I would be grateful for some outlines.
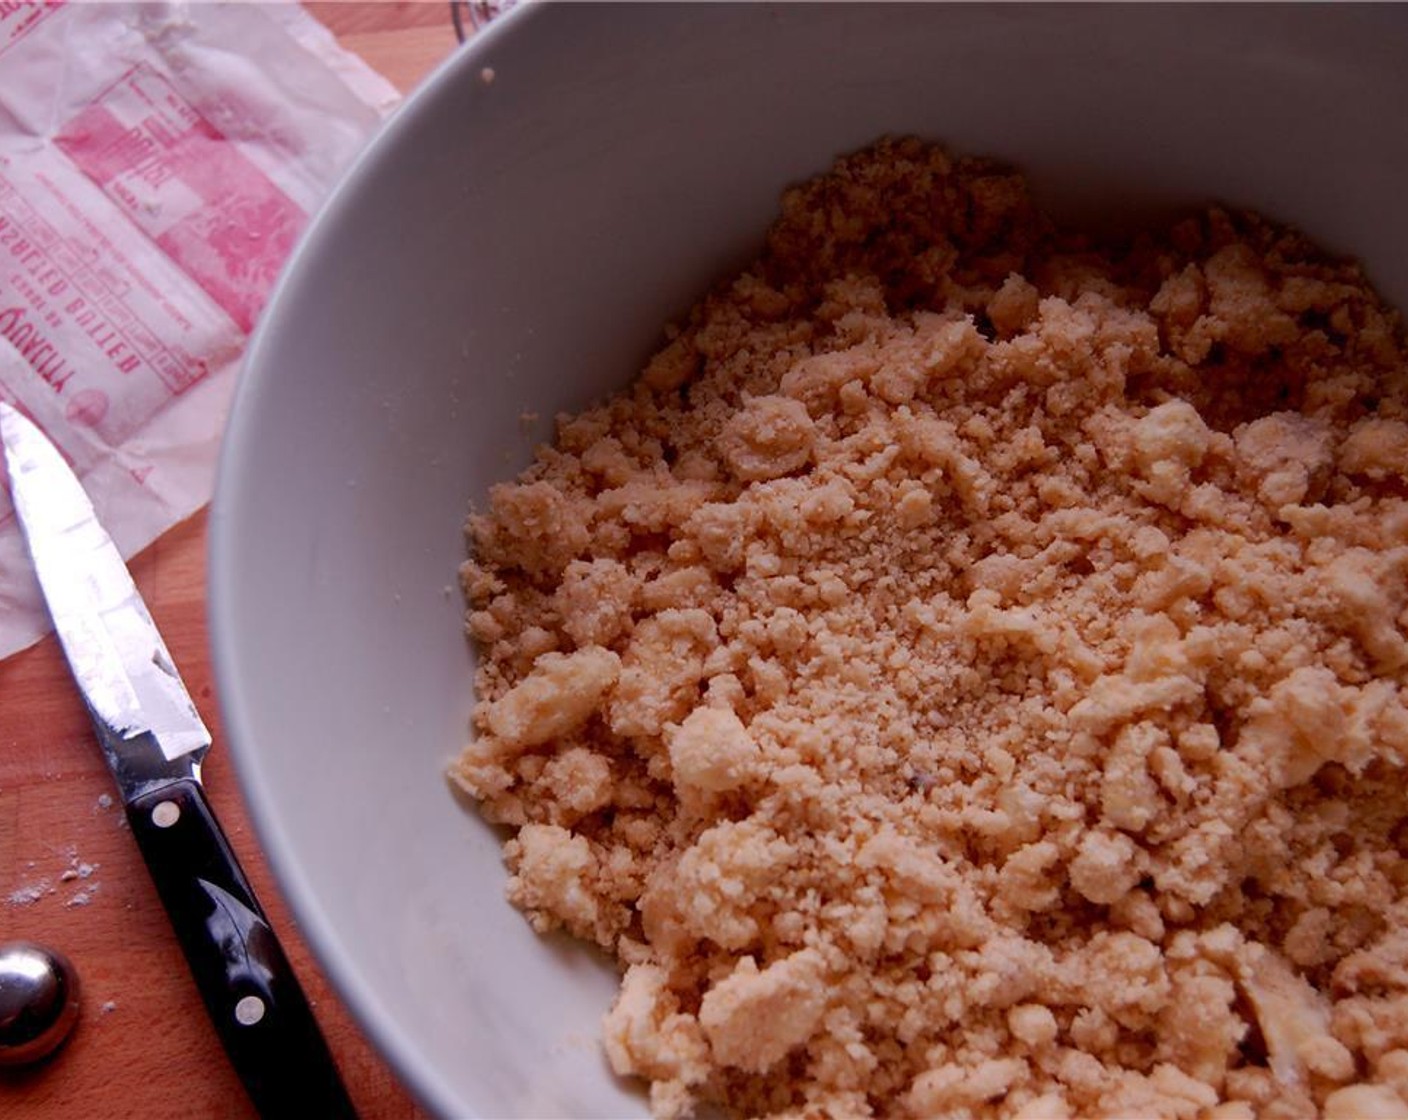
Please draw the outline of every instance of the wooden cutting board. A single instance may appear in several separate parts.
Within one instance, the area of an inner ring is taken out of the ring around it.
[[[20,1073],[0,1071],[0,1115],[34,1119],[207,1117],[247,1120],[255,1115],[210,1026],[180,951],[132,840],[57,643],[52,637],[0,664],[0,940],[29,938],[63,950],[76,964],[83,987],[82,1017],[67,1045],[50,1061]],[[258,848],[223,742],[209,659],[205,611],[206,516],[202,513],[164,535],[132,563],[133,575],[216,742],[205,769],[207,793],[299,973],[360,1114],[369,1120],[423,1116],[328,986],[301,939]],[[359,54],[405,92],[457,46],[448,3],[439,2],[308,4],[345,47]]]

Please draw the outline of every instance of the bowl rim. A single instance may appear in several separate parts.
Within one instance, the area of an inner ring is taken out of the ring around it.
[[[213,675],[235,772],[257,839],[286,902],[314,956],[363,1033],[417,1103],[435,1116],[467,1117],[461,1095],[388,1014],[386,1001],[357,969],[338,928],[318,903],[314,881],[272,806],[272,785],[253,747],[251,708],[238,672],[241,624],[233,603],[235,527],[229,510],[246,493],[234,465],[258,453],[252,397],[271,375],[267,361],[288,321],[288,308],[307,287],[310,276],[363,198],[369,179],[399,148],[418,123],[440,110],[465,81],[488,65],[492,52],[543,18],[549,4],[519,3],[444,59],[406,98],[358,154],[310,222],[287,261],[247,347],[220,451],[208,530],[207,609]]]
[[[540,17],[546,5],[520,3],[459,45],[410,91],[358,152],[313,216],[287,259],[248,343],[222,437],[209,516],[206,579],[208,636],[214,681],[233,770],[262,853],[299,932],[353,1020],[419,1106],[435,1116],[463,1116],[461,1095],[396,1025],[374,986],[365,981],[345,948],[337,926],[318,903],[313,880],[271,805],[270,782],[254,748],[249,704],[239,671],[239,620],[228,589],[235,585],[232,552],[236,531],[230,511],[244,488],[236,465],[257,451],[257,437],[251,400],[269,374],[269,357],[295,295],[308,284],[316,265],[359,202],[368,178],[384,164],[419,120],[435,114],[466,77],[487,65],[489,55]]]

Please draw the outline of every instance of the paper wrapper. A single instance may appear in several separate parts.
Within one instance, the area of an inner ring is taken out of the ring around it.
[[[15,404],[44,428],[79,473],[102,521],[126,557],[209,501],[220,436],[243,348],[289,250],[341,172],[399,98],[391,85],[337,45],[328,30],[293,4],[76,4],[0,3],[0,398]],[[31,644],[51,628],[5,486],[0,486],[0,659]]]

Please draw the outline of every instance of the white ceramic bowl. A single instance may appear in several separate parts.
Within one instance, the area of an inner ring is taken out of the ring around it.
[[[370,147],[298,249],[251,348],[230,425],[212,522],[211,600],[215,658],[226,725],[263,843],[304,929],[342,993],[417,1096],[433,1111],[453,1117],[644,1116],[644,1097],[610,1078],[595,1039],[615,984],[609,968],[584,950],[536,937],[505,903],[498,838],[451,797],[441,772],[466,735],[471,669],[455,582],[466,507],[525,463],[546,422],[524,431],[522,412],[549,417],[626,383],[658,339],[661,326],[760,241],[782,188],[884,133],[915,133],[1018,163],[1061,213],[1122,219],[1214,197],[1298,224],[1328,247],[1360,256],[1387,297],[1408,306],[1408,58],[1405,8],[568,5],[521,8],[484,33],[425,84]]]

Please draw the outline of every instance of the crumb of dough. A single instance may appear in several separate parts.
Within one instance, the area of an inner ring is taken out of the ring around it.
[[[803,949],[760,970],[752,957],[744,956],[733,971],[709,987],[700,1004],[698,1017],[715,1063],[760,1074],[770,1069],[814,1034],[826,1008],[826,993],[822,982],[826,975],[825,961],[815,949]]]
[[[468,629],[480,652],[474,737],[452,772],[490,820],[510,826],[508,894],[539,931],[563,928],[612,952],[624,975],[603,1035],[613,1069],[649,1081],[652,1110],[668,1120],[714,1103],[737,1115],[778,1118],[1403,1116],[1408,1106],[1408,815],[1402,792],[1408,744],[1408,382],[1403,327],[1358,271],[1258,216],[1214,209],[1119,245],[1098,245],[1045,220],[1012,170],[911,140],[882,141],[785,194],[762,254],[673,325],[634,385],[583,413],[558,417],[555,442],[469,521]]]

